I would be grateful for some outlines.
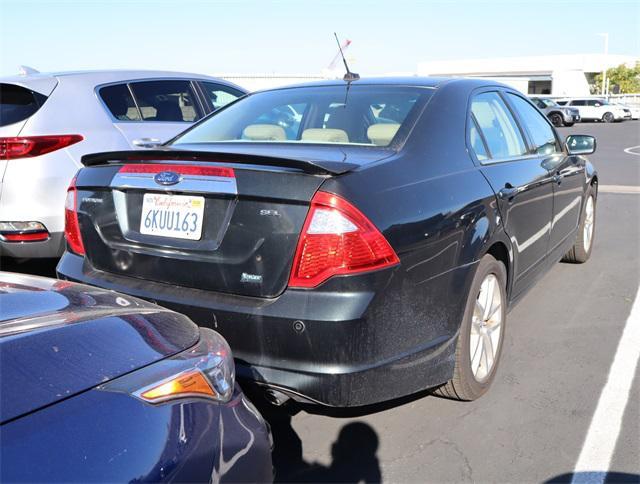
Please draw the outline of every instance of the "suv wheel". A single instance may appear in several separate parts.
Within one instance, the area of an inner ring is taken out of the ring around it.
[[[562,127],[563,125],[563,117],[558,113],[552,113],[550,116],[550,120],[555,127]]]
[[[615,118],[612,112],[607,112],[603,115],[602,120],[602,121],[607,123],[611,123],[615,121]]]

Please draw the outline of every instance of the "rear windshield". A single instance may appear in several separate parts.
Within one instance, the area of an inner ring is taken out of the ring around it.
[[[41,94],[23,87],[11,84],[0,84],[0,126],[5,126],[20,122],[25,120],[34,114],[43,104],[48,97]]]
[[[396,137],[408,132],[420,110],[434,90],[427,88],[398,86],[346,85],[340,86],[308,87],[283,89],[256,93],[228,106],[177,138],[172,144],[184,144],[218,142],[265,142],[311,144],[338,144],[380,146],[389,146]]]

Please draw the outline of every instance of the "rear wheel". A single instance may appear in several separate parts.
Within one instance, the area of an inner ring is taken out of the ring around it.
[[[573,263],[585,263],[590,257],[592,249],[595,230],[595,225],[596,215],[595,211],[596,203],[595,192],[592,191],[587,198],[575,242],[572,248],[563,257],[562,261]]]
[[[611,112],[607,112],[603,115],[602,120],[603,122],[610,123],[614,122],[615,118],[613,114]]]
[[[563,125],[563,117],[558,113],[552,113],[550,116],[550,120],[555,127],[562,127]]]
[[[472,283],[456,347],[456,360],[453,378],[435,391],[438,395],[450,398],[469,401],[477,399],[487,391],[495,377],[503,345],[506,314],[506,284],[507,278],[505,266],[490,255],[485,255],[480,262]]]

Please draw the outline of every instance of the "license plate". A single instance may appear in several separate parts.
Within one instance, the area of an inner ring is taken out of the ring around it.
[[[140,225],[140,233],[154,236],[196,240],[201,238],[205,202],[204,197],[148,193],[144,194]]]

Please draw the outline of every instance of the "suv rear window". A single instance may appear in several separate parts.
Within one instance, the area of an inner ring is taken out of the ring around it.
[[[220,142],[267,142],[309,144],[342,144],[380,146],[389,146],[399,132],[407,133],[406,126],[411,126],[420,111],[419,107],[424,105],[434,92],[428,88],[396,86],[348,85],[335,86],[288,88],[257,93],[246,97],[218,112],[177,139],[173,144]]]
[[[23,121],[35,114],[47,99],[47,96],[41,94],[23,87],[11,84],[0,84],[0,126],[6,126]]]

